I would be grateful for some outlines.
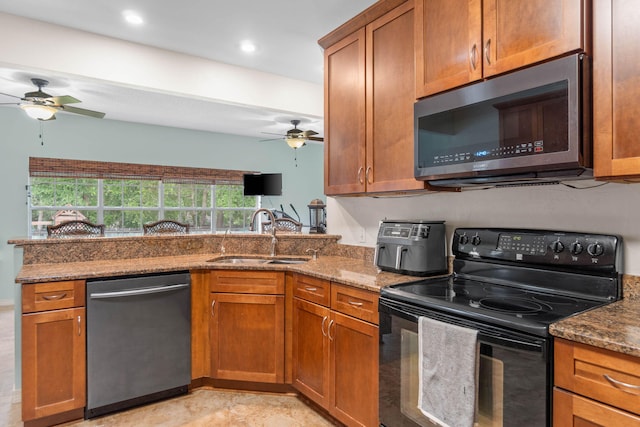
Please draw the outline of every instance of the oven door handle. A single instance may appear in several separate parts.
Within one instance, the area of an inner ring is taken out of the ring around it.
[[[500,346],[531,352],[540,353],[543,358],[546,358],[548,349],[546,343],[543,339],[530,341],[521,340],[515,337],[501,336],[497,336],[480,331],[478,334],[478,341]]]
[[[387,313],[392,316],[398,316],[417,324],[421,315],[447,323],[454,324],[466,328],[478,330],[478,341],[499,346],[517,349],[528,352],[540,354],[542,358],[546,359],[549,355],[549,346],[545,339],[541,337],[520,337],[515,334],[511,334],[507,335],[508,331],[502,334],[491,331],[483,330],[481,325],[479,329],[463,321],[457,322],[449,316],[432,312],[417,313],[411,307],[403,303],[387,300],[383,296],[379,300],[379,312],[383,313]]]

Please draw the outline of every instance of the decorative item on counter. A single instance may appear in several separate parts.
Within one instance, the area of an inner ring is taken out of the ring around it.
[[[324,203],[321,199],[313,199],[308,206],[310,217],[310,233],[322,234],[326,234],[326,213],[325,209],[326,205]]]

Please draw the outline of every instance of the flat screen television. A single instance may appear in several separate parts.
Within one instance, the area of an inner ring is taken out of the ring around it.
[[[267,196],[277,196],[282,195],[282,173],[270,173],[268,174],[245,174],[243,178],[244,188],[244,196],[254,196],[258,195]]]

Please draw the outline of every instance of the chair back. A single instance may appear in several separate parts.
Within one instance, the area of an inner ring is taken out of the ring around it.
[[[150,234],[189,234],[189,224],[187,224],[172,220],[161,220],[151,223],[143,224],[143,234],[147,235]]]
[[[105,224],[96,224],[83,220],[68,220],[55,225],[47,225],[47,237],[69,237],[92,236],[104,236],[105,228]]]

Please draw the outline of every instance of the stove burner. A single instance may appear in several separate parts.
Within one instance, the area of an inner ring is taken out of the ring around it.
[[[487,298],[484,298],[479,301],[481,307],[507,313],[530,314],[535,314],[550,308],[547,304],[540,303],[522,298],[498,298],[491,297]]]

